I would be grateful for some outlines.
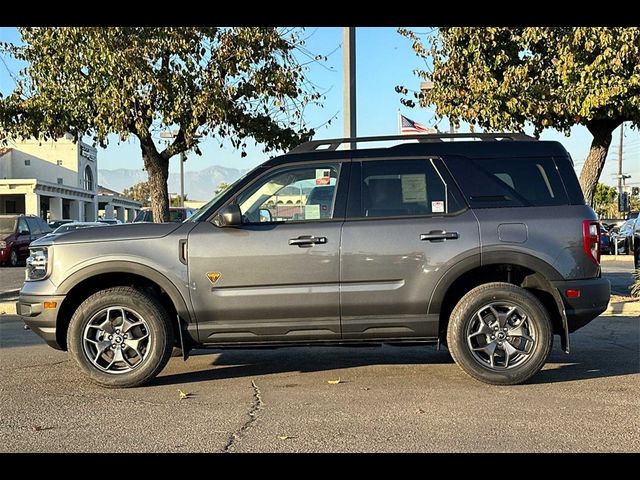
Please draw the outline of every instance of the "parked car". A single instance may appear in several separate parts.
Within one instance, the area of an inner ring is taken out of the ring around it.
[[[103,227],[109,225],[101,222],[73,222],[66,224],[62,225],[52,232],[50,235],[55,235],[72,231],[85,228],[98,227]]]
[[[615,239],[615,243],[617,243],[617,250],[619,254],[628,254],[632,253],[633,230],[635,223],[635,218],[626,220],[613,237]]]
[[[634,224],[633,235],[633,240],[634,262],[635,268],[640,270],[640,217],[636,217],[636,220]]]
[[[196,209],[185,207],[170,207],[169,212],[170,222],[177,223],[182,222],[190,217],[195,213]],[[133,222],[135,223],[144,222],[153,222],[153,214],[151,209],[145,206],[138,214],[135,218]]]
[[[76,220],[68,219],[62,219],[58,220],[55,220],[48,222],[49,227],[53,230],[57,229],[61,225],[74,222]]]
[[[596,214],[585,202],[569,155],[559,142],[537,140],[522,134],[462,134],[445,137],[435,134],[388,137],[399,144],[388,148],[365,148],[369,139],[347,139],[363,148],[339,149],[345,139],[308,142],[255,168],[181,224],[134,224],[105,229],[85,229],[34,242],[17,309],[27,325],[53,347],[69,351],[79,368],[94,381],[107,387],[131,387],[147,383],[164,368],[175,346],[181,348],[186,359],[191,348],[380,343],[446,345],[456,363],[471,377],[490,384],[518,384],[539,372],[551,351],[553,335],[559,335],[562,348],[569,353],[569,334],[589,323],[607,308],[611,287],[600,271],[600,229]],[[317,204],[301,205],[304,218],[269,221],[265,209],[284,188],[318,182],[336,186],[327,217],[319,216]],[[53,307],[43,308],[43,302],[55,302]]]
[[[607,255],[613,254],[613,245],[608,231],[601,222],[600,225],[600,249],[602,254],[609,254]]]
[[[111,225],[120,224],[124,223],[121,220],[117,219],[108,219],[100,218],[96,220],[99,223]]]
[[[38,239],[51,231],[51,229],[46,222],[39,217],[28,215],[0,215],[0,264],[15,267],[29,256],[29,244],[34,240]]]

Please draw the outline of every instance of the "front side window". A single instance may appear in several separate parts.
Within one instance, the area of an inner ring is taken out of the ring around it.
[[[241,211],[244,223],[309,221],[333,218],[339,169],[339,164],[315,164],[302,167],[288,167],[280,168],[264,176],[237,197],[237,202]]]
[[[390,160],[366,161],[362,163],[361,204],[361,217],[385,217],[431,215],[445,214],[459,209],[458,204],[452,196],[446,184],[434,167],[430,160]]]
[[[20,233],[24,232],[27,234],[31,233],[30,232],[30,229],[28,228],[27,223],[24,218],[20,218],[18,225],[18,233]]]

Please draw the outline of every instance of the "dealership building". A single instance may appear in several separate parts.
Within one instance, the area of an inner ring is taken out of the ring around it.
[[[68,135],[55,141],[51,140],[41,141],[34,139],[12,142],[0,149],[0,214],[30,214],[37,215],[48,221],[60,219],[70,219],[80,221],[95,221],[100,213],[103,218],[117,218],[123,221],[132,221],[142,205],[116,192],[101,188],[97,183],[97,149],[81,141],[74,143]]]

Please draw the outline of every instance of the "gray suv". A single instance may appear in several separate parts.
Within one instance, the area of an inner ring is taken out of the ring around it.
[[[163,369],[175,347],[186,357],[191,348],[206,348],[375,343],[446,344],[455,361],[471,377],[490,384],[518,384],[540,371],[551,351],[553,335],[559,335],[563,350],[569,353],[569,334],[591,321],[607,308],[611,285],[601,277],[598,220],[593,210],[586,205],[568,153],[558,142],[537,141],[522,134],[445,134],[313,141],[258,166],[181,224],[131,224],[108,228],[84,229],[33,243],[17,308],[27,325],[55,348],[68,350],[81,369],[96,382],[107,387],[133,387],[149,382]],[[385,148],[340,149],[350,143],[415,139]]]

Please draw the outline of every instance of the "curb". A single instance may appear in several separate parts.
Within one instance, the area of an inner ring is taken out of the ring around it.
[[[14,302],[10,302],[0,303],[0,315],[16,315],[16,305],[15,300]]]
[[[640,302],[636,301],[632,301],[630,302],[620,302],[610,303],[607,309],[600,316],[640,316]]]

